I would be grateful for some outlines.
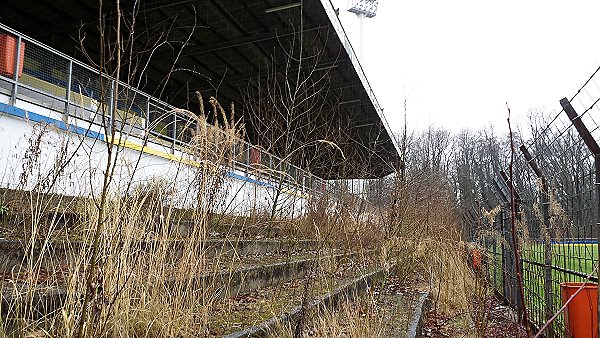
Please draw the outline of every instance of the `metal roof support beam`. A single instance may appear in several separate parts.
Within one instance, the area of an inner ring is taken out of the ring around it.
[[[255,43],[267,41],[290,36],[299,33],[300,30],[290,29],[279,33],[277,31],[251,35],[242,38],[226,41],[208,46],[194,46],[186,48],[184,51],[186,55],[195,55],[227,49]],[[322,30],[328,28],[328,26],[314,26],[305,29],[301,32],[307,33],[306,32]]]

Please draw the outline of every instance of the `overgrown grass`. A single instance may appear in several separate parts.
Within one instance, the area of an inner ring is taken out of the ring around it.
[[[23,258],[6,272],[2,287],[14,294],[4,302],[2,328],[18,335],[35,334],[39,336],[78,337],[79,327],[87,337],[183,337],[214,336],[276,315],[293,304],[304,305],[348,278],[363,276],[377,267],[392,271],[377,287],[383,290],[389,281],[429,292],[434,309],[463,318],[471,335],[485,336],[485,316],[473,301],[486,295],[484,283],[468,266],[451,187],[435,173],[413,172],[407,180],[389,176],[380,195],[394,198],[369,199],[341,192],[337,195],[315,193],[300,214],[289,211],[290,204],[253,210],[247,215],[231,215],[223,202],[230,192],[225,175],[234,156],[233,146],[242,132],[216,101],[212,100],[213,109],[222,115],[225,125],[208,127],[203,119],[196,122],[187,163],[177,163],[175,175],[140,181],[110,182],[105,186],[103,204],[96,194],[74,198],[49,193],[36,184],[33,190],[19,192],[8,223],[4,224],[11,237],[24,240]],[[389,306],[382,306],[382,298],[371,294],[355,303],[343,301],[339,313],[332,307],[320,315],[304,318],[303,325],[289,322],[284,335],[353,336],[378,336],[386,330],[386,311],[406,310],[403,315],[410,316],[411,307],[402,297],[385,299]],[[306,277],[296,280],[300,291],[291,296],[279,289],[272,291],[275,299],[256,307],[231,309],[236,281],[224,281],[218,272],[235,270],[251,261],[260,264],[289,261],[299,257],[315,257],[317,262],[307,268]],[[276,258],[249,260],[235,252],[220,252],[206,246],[209,238],[220,238],[224,243],[265,237],[296,241],[307,238],[320,244],[304,256],[295,256],[293,251],[279,253]],[[333,253],[358,253],[352,264],[330,258]],[[38,300],[39,295],[50,290],[60,291],[59,301]],[[190,184],[182,189],[179,174],[185,170],[194,174]],[[230,318],[224,315],[215,319],[215,313],[238,313]],[[122,149],[115,146],[114,164]],[[67,222],[62,218],[66,213],[74,216]],[[60,239],[62,250],[56,249]]]
[[[306,213],[295,218],[273,217],[266,211],[243,216],[228,215],[220,206],[227,191],[224,174],[230,164],[233,144],[241,135],[235,124],[230,122],[215,138],[213,130],[200,122],[188,152],[195,162],[193,184],[184,191],[178,191],[178,175],[141,182],[120,182],[106,185],[104,203],[99,203],[98,195],[73,198],[48,192],[34,183],[35,190],[13,192],[12,201],[15,211],[4,224],[5,231],[23,242],[22,259],[6,269],[2,287],[13,295],[4,298],[2,330],[18,336],[76,337],[81,325],[83,335],[90,337],[194,337],[213,334],[214,314],[222,310],[230,285],[217,276],[218,272],[235,270],[245,259],[234,253],[208,253],[206,243],[212,232],[219,232],[218,238],[231,242],[246,238],[283,237],[291,241],[302,238],[317,240],[323,244],[308,256],[318,258],[319,266],[310,270],[306,286],[318,294],[326,290],[318,280],[338,282],[338,272],[344,262],[327,259],[338,247],[342,253],[359,252],[360,262],[372,255],[369,250],[379,248],[384,233],[375,220],[364,222],[353,216],[355,205],[349,202],[337,203],[340,197],[325,197],[311,201]],[[180,209],[176,196],[182,195],[194,201],[195,208]],[[371,269],[352,267],[350,275],[357,276],[367,273]],[[281,253],[278,261],[291,261],[293,252]],[[57,291],[61,297],[38,300],[51,291]],[[65,223],[63,219],[67,213],[74,218]],[[277,231],[264,233],[266,227]],[[212,100],[215,110],[220,106]],[[120,150],[115,146],[116,159]]]

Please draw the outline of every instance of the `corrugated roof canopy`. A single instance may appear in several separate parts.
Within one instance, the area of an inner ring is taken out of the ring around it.
[[[134,50],[131,65],[138,67],[131,84],[139,84],[141,89],[173,105],[197,111],[196,90],[205,97],[216,96],[225,107],[235,102],[236,114],[245,123],[248,140],[311,170],[315,174],[324,178],[359,178],[380,177],[390,173],[399,162],[398,150],[376,101],[329,1],[313,0],[296,1],[284,0],[145,0],[136,5],[131,0],[122,0],[121,4],[123,11],[122,35],[128,50]],[[97,1],[64,0],[10,0],[3,3],[2,22],[71,56],[92,63],[98,60],[100,41]],[[107,35],[114,41],[115,4],[105,2],[104,9]],[[135,16],[134,34],[130,34],[130,28]],[[127,74],[121,73],[121,80],[127,80]]]

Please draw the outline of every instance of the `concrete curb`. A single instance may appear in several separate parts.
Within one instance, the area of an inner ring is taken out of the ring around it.
[[[20,266],[32,262],[41,262],[41,266],[67,265],[75,260],[87,244],[80,241],[54,241],[50,242],[38,241],[31,242],[23,240],[12,240],[0,239],[0,271],[9,273]],[[311,240],[260,240],[242,239],[238,240],[218,239],[208,239],[203,242],[203,253],[206,258],[214,258],[221,254],[226,255],[259,255],[283,251],[288,252],[297,252],[301,250],[315,250],[324,243]],[[156,250],[154,241],[140,241],[132,244],[132,248],[141,252],[151,253]],[[171,240],[173,258],[180,257],[186,242],[182,240]]]
[[[407,338],[419,338],[422,336],[423,318],[429,306],[429,293],[427,292],[425,293],[421,293],[417,300],[414,312],[410,322],[409,327],[407,331]]]
[[[304,277],[313,264],[317,264],[328,259],[333,259],[338,262],[344,259],[354,259],[359,253],[349,253],[347,254],[337,254],[330,256],[325,256],[280,262],[267,265],[261,265],[229,271],[224,271],[202,275],[198,278],[199,286],[211,285],[215,285],[219,286],[215,293],[217,298],[231,297],[235,295],[270,286],[284,283],[293,279]]]
[[[326,308],[335,308],[341,300],[351,300],[355,298],[372,285],[374,281],[383,277],[385,273],[385,269],[381,269],[357,278],[333,291],[326,294],[321,297],[310,302],[306,308],[310,311],[314,311],[319,312]],[[247,338],[264,337],[275,328],[277,324],[288,323],[297,319],[302,312],[302,306],[297,306],[290,311],[269,319],[258,325],[248,328],[244,330],[235,332],[225,336],[222,338]]]
[[[2,286],[2,294],[0,302],[0,314],[6,322],[7,316],[11,310],[15,309],[18,306],[17,301],[25,302],[29,307],[31,317],[35,319],[40,319],[51,313],[58,311],[65,303],[68,295],[65,289],[57,286],[47,287],[42,291],[36,290],[28,290],[28,286],[21,284],[18,284],[7,287]]]

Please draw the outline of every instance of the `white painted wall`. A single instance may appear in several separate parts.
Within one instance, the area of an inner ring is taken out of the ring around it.
[[[58,167],[68,161],[68,165],[59,174],[54,185],[49,192],[67,195],[80,195],[87,196],[99,194],[107,161],[107,144],[102,141],[60,129],[53,125],[38,123],[0,112],[0,187],[29,190],[41,185],[45,191]],[[172,199],[177,207],[191,207],[197,205],[198,167],[124,147],[118,147],[117,159],[111,187],[112,192],[123,192],[128,185],[137,186],[159,181],[166,183],[172,190]],[[223,174],[223,180],[218,193],[211,203],[217,206],[216,211],[235,214],[247,214],[253,211],[270,211],[277,190]],[[289,216],[303,214],[307,199],[295,193],[281,193],[279,210],[288,210]],[[62,119],[61,113],[30,103],[18,100],[14,106],[55,119]],[[156,143],[147,143],[149,148],[167,153],[171,151],[169,147]],[[221,168],[222,173],[234,173],[245,177],[245,172],[228,168]],[[123,137],[129,141],[141,144],[142,140],[132,137]],[[190,160],[190,156],[176,150],[174,154]],[[267,183],[277,184],[251,175],[248,177]],[[0,93],[0,102],[7,103],[8,98]],[[89,125],[82,121],[77,121],[79,126],[85,128]],[[100,126],[94,126],[90,129],[101,132]]]

